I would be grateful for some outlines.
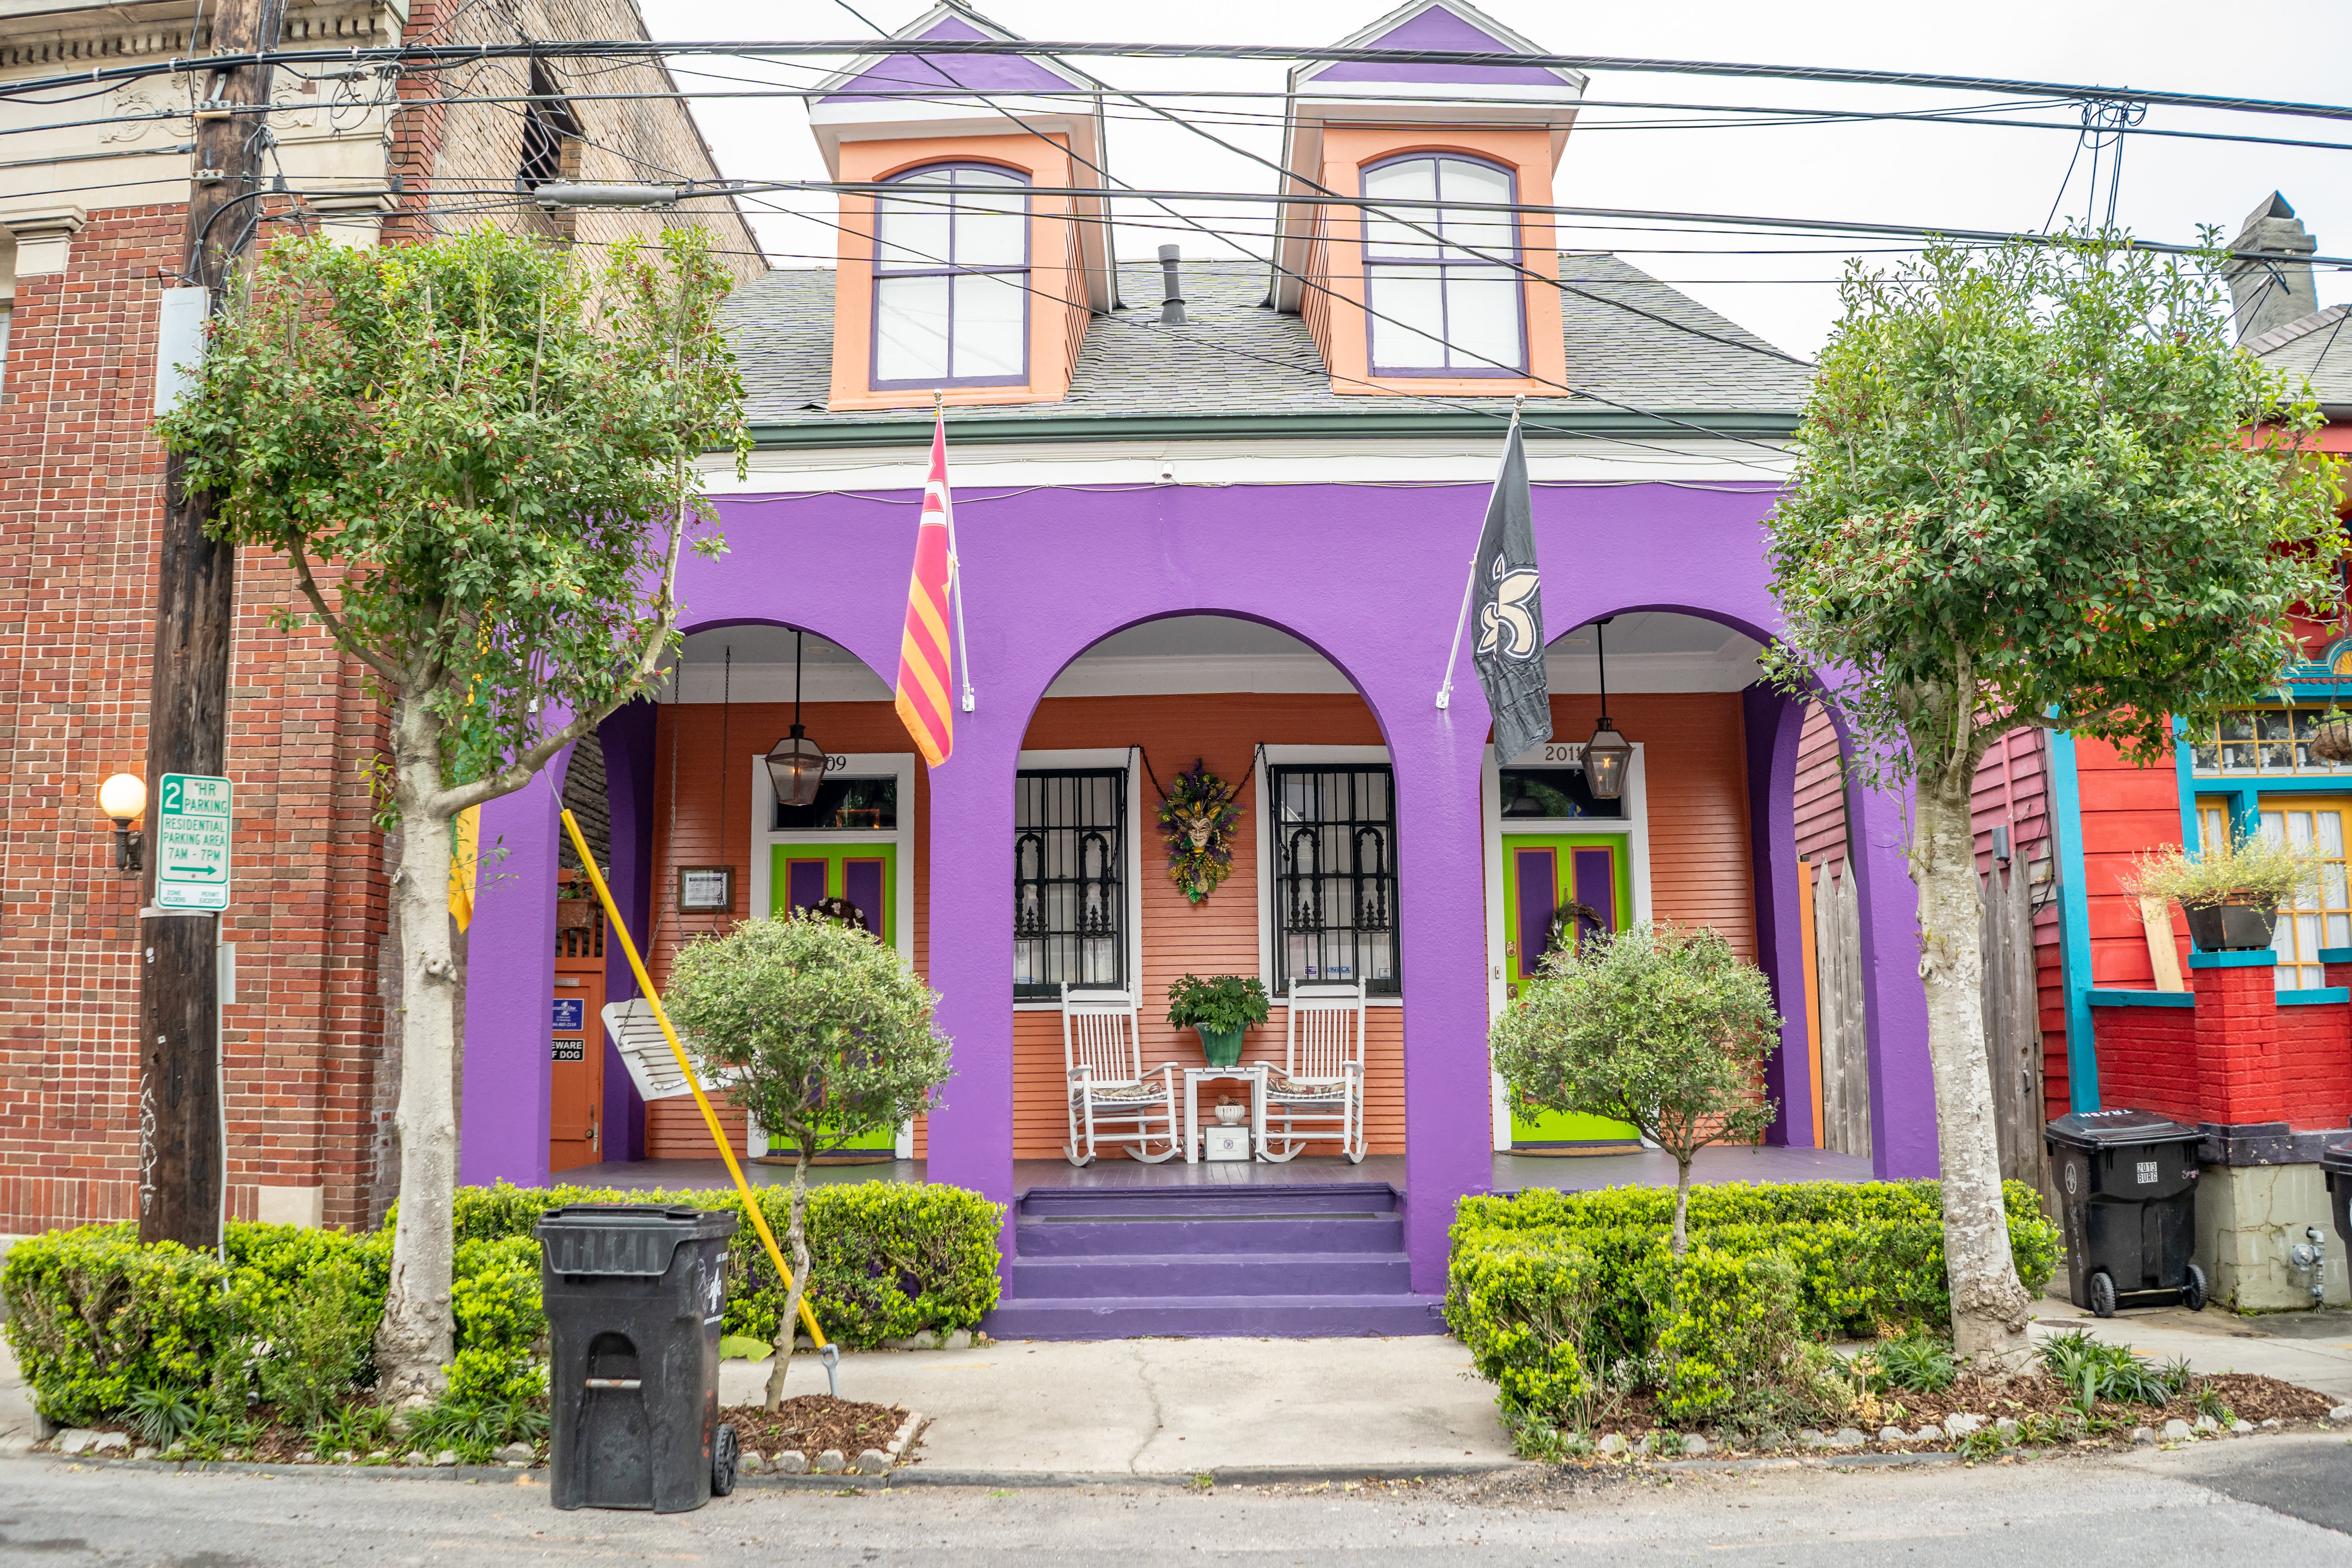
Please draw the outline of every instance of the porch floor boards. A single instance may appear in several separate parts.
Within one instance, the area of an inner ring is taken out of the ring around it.
[[[1386,1183],[1402,1193],[1407,1189],[1405,1155],[1377,1155],[1353,1166],[1334,1156],[1306,1155],[1285,1164],[1234,1163],[1149,1165],[1108,1157],[1081,1170],[1060,1160],[1014,1162],[1015,1192],[1045,1187],[1133,1188],[1271,1186],[1359,1182]],[[1493,1158],[1492,1189],[1500,1193],[1542,1187],[1582,1192],[1618,1185],[1672,1186],[1675,1164],[1664,1152],[1645,1150],[1636,1153],[1553,1158],[1497,1153]],[[1769,1147],[1704,1149],[1695,1162],[1693,1178],[1696,1184],[1872,1180],[1870,1159],[1820,1149]],[[556,1183],[637,1190],[709,1190],[731,1185],[723,1163],[716,1160],[653,1160],[583,1165],[555,1173]],[[812,1168],[811,1184],[874,1181],[924,1182],[925,1161],[908,1160],[870,1164]],[[793,1175],[790,1165],[747,1163],[746,1175],[754,1185],[789,1185]]]

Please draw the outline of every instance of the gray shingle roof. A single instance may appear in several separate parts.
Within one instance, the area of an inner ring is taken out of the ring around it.
[[[2352,306],[2338,304],[2320,310],[2254,338],[2242,344],[2270,366],[2309,380],[2314,395],[2333,418],[2345,418],[2352,405]]]
[[[1439,413],[1483,405],[1484,400],[1446,399],[1444,404],[1336,395],[1304,321],[1264,307],[1269,269],[1256,261],[1193,261],[1182,268],[1189,325],[1161,328],[1155,306],[1138,304],[1089,323],[1067,397],[1059,402],[988,408],[990,421],[1252,416],[1391,416],[1415,408]],[[1741,328],[1610,254],[1568,253],[1560,258],[1567,384],[1582,395],[1528,399],[1529,412],[1635,410],[1673,414],[1794,416],[1801,405],[1810,372]],[[905,411],[826,413],[831,374],[835,274],[829,269],[777,270],[739,290],[728,305],[752,425],[812,429],[906,421]],[[1157,263],[1125,263],[1120,267],[1120,293],[1130,301],[1158,300],[1160,281]]]

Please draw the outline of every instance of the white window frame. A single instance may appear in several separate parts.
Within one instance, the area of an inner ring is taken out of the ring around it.
[[[765,919],[771,903],[773,846],[788,843],[866,844],[892,846],[896,850],[893,896],[898,911],[893,945],[908,963],[914,961],[913,934],[918,913],[914,900],[915,752],[826,753],[826,773],[863,776],[893,775],[897,780],[897,826],[891,829],[773,829],[776,797],[763,753],[751,761],[750,844],[751,847],[750,918]],[[912,1123],[898,1128],[894,1153],[898,1159],[912,1158]],[[750,1141],[753,1156],[765,1152],[765,1134],[754,1128]]]
[[[1633,920],[1636,924],[1653,920],[1645,743],[1633,741],[1621,818],[1516,818],[1509,828],[1512,833],[1622,834],[1626,841]],[[1502,768],[1490,745],[1482,764],[1480,789],[1486,923],[1490,1020],[1500,1016],[1508,1000],[1505,949],[1507,942],[1502,852],[1503,827],[1499,778]],[[1554,742],[1514,760],[1513,766],[1561,768],[1581,760],[1584,743]],[[1492,1102],[1492,1142],[1497,1152],[1511,1148],[1511,1122],[1507,1089],[1499,1074],[1490,1072]]]
[[[1129,933],[1125,966],[1129,979],[1128,991],[1141,1007],[1142,954],[1141,845],[1147,830],[1139,784],[1140,769],[1135,747],[1023,751],[1018,753],[1016,771],[1123,769],[1128,778],[1122,898]],[[1014,1012],[1060,1012],[1058,1000],[1014,1001]]]
[[[1265,745],[1258,748],[1253,763],[1253,785],[1261,820],[1257,826],[1257,913],[1260,979],[1274,1007],[1286,1010],[1286,1001],[1275,991],[1276,892],[1276,858],[1268,828],[1269,766],[1328,765],[1341,767],[1391,763],[1391,752],[1386,746]],[[1401,851],[1396,855],[1399,939],[1397,959],[1400,974],[1402,964],[1402,869]],[[1400,996],[1366,996],[1365,1005],[1372,1008],[1402,1008],[1403,997]],[[1402,812],[1392,793],[1400,844],[1402,837]]]

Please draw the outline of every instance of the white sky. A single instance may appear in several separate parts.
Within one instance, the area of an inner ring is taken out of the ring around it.
[[[1913,70],[2323,102],[2352,99],[2352,27],[2326,5],[2241,13],[2211,3],[1979,0],[1957,7],[1832,0],[1778,5],[1721,0],[1606,6],[1492,0],[1482,7],[1539,45],[1565,52]],[[1555,186],[1561,204],[2017,230],[2042,227],[2075,150],[2074,110],[2061,105],[2026,117],[2071,128],[2044,131],[1878,122],[1808,126],[1609,130],[1608,121],[1660,117],[1638,110],[1588,109],[1570,140]],[[2225,240],[2273,188],[2284,191],[2326,255],[2352,255],[2352,153],[2134,136],[2126,150],[2117,222],[2144,237],[2190,242],[2200,224],[2221,225]],[[1834,319],[1840,240],[1718,232],[1694,237],[1563,229],[1563,244],[1612,249],[1788,350],[1815,352]],[[988,0],[979,9],[1019,36],[1046,40],[1321,45],[1336,41],[1389,9],[1383,0],[1310,0],[1277,7],[1224,0],[1116,9],[1068,0]],[[1589,99],[1885,110],[1990,102],[1959,95],[1603,71],[1588,87]],[[824,178],[799,100],[700,100],[695,110],[727,176],[748,179]],[[1139,187],[1271,190],[1272,172],[1178,127],[1137,118],[1111,121],[1108,163],[1115,177]],[[862,38],[867,31],[835,0],[643,0],[652,36],[667,39]],[[1078,61],[1117,87],[1281,89],[1283,63],[1101,58]],[[2352,143],[2352,122],[2155,110],[2147,126]],[[1261,250],[1246,234],[1223,249],[1139,203],[1125,203],[1119,234],[1120,255],[1144,258],[1171,238],[1194,257]],[[804,86],[841,61],[813,59],[798,69],[705,57],[676,62],[687,91],[734,86],[700,71]],[[834,231],[803,216],[760,216],[758,228],[778,266],[808,266],[831,255]],[[856,0],[876,24],[894,29],[926,8],[919,0]],[[1277,128],[1216,124],[1218,136],[1277,158]],[[1222,203],[1191,210],[1216,228],[1263,227],[1250,210]],[[2087,153],[2058,207],[2059,221],[2086,213]],[[2321,304],[2352,299],[2352,273],[2320,271]],[[1225,101],[1223,110],[1272,110],[1276,103]]]

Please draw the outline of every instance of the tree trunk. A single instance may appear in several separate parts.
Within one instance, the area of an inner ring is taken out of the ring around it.
[[[1675,1198],[1672,1243],[1672,1256],[1678,1259],[1685,1257],[1687,1248],[1686,1215],[1692,1163],[1691,1157],[1677,1155],[1678,1178]]]
[[[2032,1302],[2016,1274],[2006,1226],[1990,1073],[1983,1034],[1979,908],[1969,795],[1973,769],[1953,768],[1922,778],[1916,795],[1911,869],[1919,892],[1920,967],[1927,1009],[1929,1050],[1936,1094],[1947,1265],[1956,1359],[1981,1372],[1997,1374],[2021,1370],[2032,1351],[2027,1322]]]
[[[806,1199],[805,1175],[810,1163],[810,1147],[804,1143],[798,1146],[790,1201],[786,1238],[793,1277],[776,1338],[774,1363],[767,1384],[765,1409],[772,1415],[779,1411],[790,1358],[798,1334],[799,1310],[808,1281],[810,1258],[805,1228]]]
[[[437,1395],[446,1386],[446,1369],[453,1355],[453,1205],[457,1163],[457,1121],[453,1089],[456,984],[446,908],[451,854],[449,819],[427,816],[424,805],[443,787],[438,724],[417,700],[404,695],[395,707],[394,784],[403,823],[399,864],[392,889],[403,946],[398,1020],[401,1080],[396,1122],[400,1151],[399,1207],[386,1306],[375,1343],[383,1394],[389,1403]]]

